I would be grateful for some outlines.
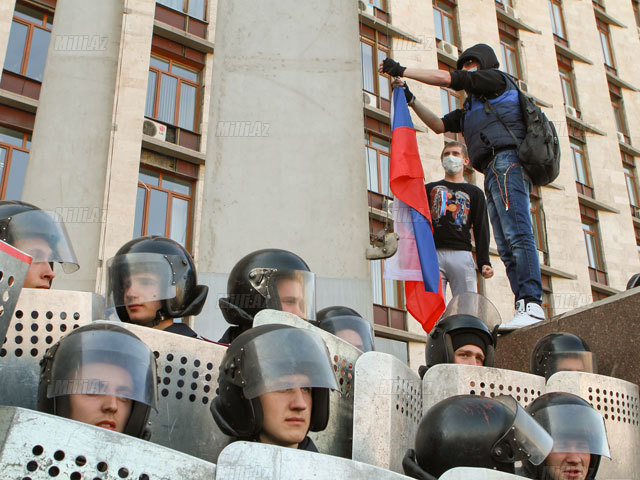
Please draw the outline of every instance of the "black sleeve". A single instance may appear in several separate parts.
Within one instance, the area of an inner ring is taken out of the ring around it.
[[[491,266],[489,255],[490,232],[489,227],[486,203],[483,192],[479,189],[474,189],[475,193],[472,204],[472,225],[476,248],[476,263],[480,271],[485,264]]]
[[[451,79],[450,88],[454,90],[464,90],[474,95],[481,96],[485,96],[491,98],[500,94],[506,89],[506,81],[503,75],[497,69],[488,69],[472,72],[457,70],[451,73]]]
[[[445,115],[442,119],[444,126],[444,132],[452,132],[457,133],[462,131],[462,125],[461,123],[463,115],[463,109],[456,109]]]

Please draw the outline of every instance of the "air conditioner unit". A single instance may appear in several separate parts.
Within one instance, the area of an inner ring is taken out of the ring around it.
[[[156,139],[164,141],[166,140],[167,127],[163,124],[146,119],[145,119],[143,123],[143,133]]]
[[[377,100],[376,96],[370,93],[366,92],[363,91],[363,101],[365,105],[368,105],[372,107],[377,108]]]
[[[506,5],[504,5],[504,7],[505,13],[515,19],[519,18],[518,17],[517,13],[513,7]]]
[[[367,1],[365,0],[359,0],[358,3],[358,7],[361,12],[361,13],[365,13],[369,15],[374,16],[374,6]]]
[[[445,41],[441,41],[437,48],[447,55],[448,55],[457,59],[458,55],[458,49],[456,46]]]
[[[522,80],[518,80],[518,85],[521,91],[525,93],[528,93],[528,87],[527,83]]]
[[[565,105],[565,111],[568,116],[571,116],[577,118],[577,114],[576,110],[573,106],[567,105]]]
[[[619,142],[622,143],[627,143],[625,137],[625,135],[621,132],[617,132],[617,137]]]

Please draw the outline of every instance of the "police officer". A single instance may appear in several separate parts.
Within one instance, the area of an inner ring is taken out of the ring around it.
[[[226,321],[232,325],[219,341],[228,344],[242,332],[252,327],[254,316],[263,309],[272,309],[293,313],[305,320],[313,322],[315,318],[315,277],[304,260],[294,253],[279,249],[264,249],[250,253],[237,262],[231,271],[228,279],[227,288],[228,298],[219,298],[219,305]]]
[[[329,417],[329,390],[337,390],[337,385],[326,346],[320,337],[310,331],[279,324],[269,324],[252,328],[238,336],[230,345],[219,368],[218,395],[212,403],[210,409],[216,423],[223,433],[239,440],[255,441],[316,452],[316,447],[307,435],[308,431],[323,431],[327,425]]]
[[[529,405],[526,410],[553,438],[553,450],[541,465],[535,465],[526,460],[522,463],[530,477],[539,480],[595,480],[602,455],[611,458],[603,418],[587,401],[573,394],[561,392],[553,392],[540,396]]]
[[[184,323],[174,323],[174,319],[199,314],[202,309],[208,293],[208,286],[198,285],[196,269],[191,255],[178,243],[168,238],[159,236],[143,236],[130,241],[121,247],[113,258],[108,261],[107,296],[109,305],[115,309],[119,318],[124,322],[150,327],[195,338],[197,334]]]
[[[588,345],[583,339],[576,335],[570,333],[560,332],[547,334],[538,341],[532,352],[531,359],[531,373],[542,376],[546,379],[558,371],[582,371],[592,373],[597,373],[596,355],[592,353]]]
[[[105,321],[97,321],[74,330],[48,349],[42,360],[38,396],[38,410],[107,429],[141,438],[149,438],[146,426],[151,407],[157,410],[156,361],[152,351],[136,336],[117,323]]]
[[[427,366],[420,366],[419,373],[423,376],[427,369],[435,365],[445,363],[451,363],[493,367],[497,337],[496,333],[497,327],[500,323],[500,316],[495,306],[485,296],[471,292],[466,292],[452,298],[444,312],[429,335],[425,353]]]
[[[360,350],[365,352],[374,350],[373,337],[371,324],[366,320],[357,312],[350,308],[342,306],[331,306],[323,309],[317,312],[316,319],[318,327],[350,343]]]
[[[72,273],[78,270],[79,266],[73,248],[62,219],[56,213],[43,210],[34,205],[18,201],[0,201],[0,239],[18,249],[32,256],[32,262],[26,276],[23,287],[49,289],[55,276],[54,269],[54,263],[60,263],[66,273]]]
[[[406,475],[423,480],[435,480],[448,470],[457,467],[472,467],[498,470],[503,472],[514,473],[514,462],[528,458],[533,465],[541,464],[552,448],[553,440],[518,404],[513,397],[504,395],[493,398],[482,397],[473,395],[460,395],[447,398],[432,406],[426,413],[419,424],[415,440],[415,449],[408,450],[403,460],[403,468]]]

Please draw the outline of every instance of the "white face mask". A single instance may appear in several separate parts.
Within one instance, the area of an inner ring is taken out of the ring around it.
[[[463,164],[463,160],[461,157],[457,157],[452,155],[447,155],[442,159],[442,163],[443,167],[448,174],[453,175],[459,172],[462,168]]]

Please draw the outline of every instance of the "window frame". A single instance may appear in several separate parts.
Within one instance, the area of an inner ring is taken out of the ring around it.
[[[370,184],[368,165],[368,149],[374,150],[376,153],[376,161],[377,165],[376,169],[377,175],[377,181],[379,188],[378,190],[382,190],[381,186],[382,182],[381,155],[387,156],[387,162],[390,168],[390,157],[391,139],[383,136],[374,134],[365,130],[365,165],[367,168],[367,180]],[[394,198],[389,185],[388,190],[388,195],[381,191],[371,190],[368,184],[368,192],[381,197],[381,199],[386,199],[391,200]],[[378,147],[372,142],[372,138],[376,138],[380,141],[389,143],[389,150],[385,150]],[[390,172],[387,173],[387,178],[389,178]]]
[[[540,263],[548,266],[548,249],[546,231],[546,221],[540,188],[538,186],[534,186],[530,194],[530,213],[535,244],[537,252],[542,252],[543,261]]]
[[[597,211],[580,203],[581,225],[584,237],[587,256],[587,265],[589,272],[591,281],[605,285],[608,285],[606,266],[603,251]],[[595,264],[592,265],[588,240],[590,237],[593,241],[593,247],[595,255]]]
[[[155,0],[155,3],[169,9],[174,11],[179,12],[189,17],[203,22],[207,22],[207,16],[208,6],[209,0],[204,0],[203,10],[203,14],[202,18],[189,14],[189,5],[192,0],[182,0],[183,5],[182,10],[175,9],[174,7],[165,4],[158,0]]]
[[[575,86],[574,72],[572,60],[562,55],[558,54],[557,57],[557,61],[563,96],[564,104],[573,107],[578,115],[579,109],[579,104]],[[565,85],[567,85],[571,98],[569,103],[567,100],[567,96],[565,92]]]
[[[385,76],[378,73],[378,65],[382,62],[379,59],[379,52],[383,52],[387,57],[391,57],[390,37],[379,31],[361,24],[360,29],[361,56],[360,56],[362,71],[362,91],[367,93],[376,97],[376,107],[386,112],[390,112],[392,94],[391,81]],[[373,92],[365,89],[364,81],[365,77],[364,64],[364,58],[361,44],[365,44],[372,48],[372,56]],[[386,99],[382,94],[380,84],[381,76],[387,83],[389,88]]]
[[[623,99],[621,89],[609,83],[610,98],[614,116],[614,121],[617,127],[617,131],[623,134],[625,141],[625,143],[630,144],[630,140]]]
[[[594,190],[591,176],[589,163],[585,144],[577,141],[576,139],[570,138],[570,145],[573,165],[574,169],[574,176],[577,192],[594,199]],[[582,165],[586,183],[581,182],[578,175],[577,154],[579,154],[582,159]]]
[[[625,177],[625,182],[629,199],[630,210],[633,217],[640,219],[640,200],[637,175],[637,171],[634,157],[624,152],[621,152],[621,156],[623,169],[623,173]],[[632,202],[632,196],[635,197],[636,205]]]
[[[452,100],[456,98],[459,102],[460,108],[462,108],[465,100],[464,91],[457,91],[447,87],[440,87],[441,110],[442,110],[443,100],[443,93],[447,95],[447,101],[449,109],[449,112],[441,111],[441,116],[443,116],[451,111],[455,110],[455,108],[452,109]],[[444,132],[444,136],[449,139],[463,143],[465,143],[462,132]],[[455,68],[443,62],[438,61],[438,69],[445,71],[452,72],[456,70]]]
[[[27,159],[30,155],[31,133],[29,132],[24,132],[8,126],[0,125],[4,128],[23,134],[22,145],[19,147],[12,144],[0,141],[0,148],[7,150],[7,153],[5,157],[5,163],[2,170],[2,175],[0,178],[0,199],[5,200],[7,188],[8,187],[14,151],[20,151],[27,154]],[[23,183],[21,190],[21,192],[24,186]],[[21,200],[19,199],[11,199],[14,200]]]
[[[450,41],[445,38],[440,39],[435,36],[437,42],[444,41],[458,47],[459,38],[456,15],[456,3],[449,0],[432,0],[432,7],[434,18],[434,29],[436,20],[435,16],[437,11],[440,16],[440,26],[443,33],[442,37],[445,37],[445,25],[443,16],[449,18],[451,22],[453,35],[453,41]],[[441,4],[451,9],[452,13],[450,14],[441,9]]]
[[[522,79],[522,68],[519,50],[519,42],[518,31],[514,28],[499,20],[498,19],[499,36],[502,65],[503,66],[502,70],[518,79]],[[512,52],[514,61],[515,62],[516,72],[510,72],[511,67],[506,54],[506,50]]]
[[[569,46],[568,45],[566,26],[564,19],[563,8],[561,0],[548,0],[549,9],[551,18],[552,34],[553,32],[554,39],[565,46]],[[563,35],[558,34],[558,25],[561,30]]]
[[[609,25],[596,17],[597,26],[603,57],[603,63],[607,71],[615,75],[617,74],[615,58],[613,48],[611,41]],[[607,64],[607,56],[609,57],[611,64]]]

